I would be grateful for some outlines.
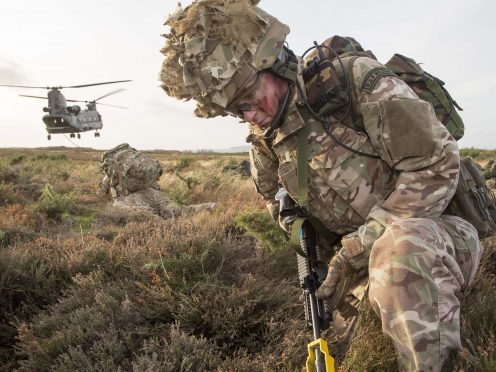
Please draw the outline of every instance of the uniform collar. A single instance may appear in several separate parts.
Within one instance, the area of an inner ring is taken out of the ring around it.
[[[286,114],[281,125],[276,131],[275,140],[274,138],[273,145],[276,145],[282,141],[287,137],[291,135],[303,127],[305,123],[299,112],[300,107],[304,106],[304,102],[306,98],[301,95],[300,90],[296,87],[293,92],[293,96],[290,101]],[[300,84],[300,86],[304,87],[304,83],[302,75],[303,65],[302,59],[298,57],[298,67],[297,84]]]

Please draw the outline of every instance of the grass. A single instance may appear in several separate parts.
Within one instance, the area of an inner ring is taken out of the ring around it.
[[[223,172],[224,166],[239,164],[247,155],[217,154],[184,154],[176,152],[156,152],[149,154],[162,163],[166,171],[159,182],[162,190],[180,204],[218,202],[214,211],[168,221],[145,215],[136,216],[118,215],[107,208],[108,201],[94,196],[101,175],[97,162],[87,154],[72,150],[0,150],[0,344],[0,370],[39,371],[49,370],[112,371],[152,370],[175,371],[185,370],[218,371],[299,371],[306,360],[306,346],[312,334],[305,326],[296,269],[295,253],[287,249],[285,236],[268,215],[250,180],[234,172]],[[486,248],[481,269],[470,292],[462,295],[462,350],[458,357],[455,370],[494,370],[496,357],[496,299],[496,242],[490,239],[483,242]],[[382,335],[379,321],[368,307],[364,305],[360,329],[348,353],[335,353],[340,370],[394,370],[395,356],[389,340]],[[331,331],[326,331],[333,351],[340,349]]]

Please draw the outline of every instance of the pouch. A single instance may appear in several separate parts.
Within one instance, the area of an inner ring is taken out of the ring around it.
[[[471,157],[466,157],[461,160],[460,167],[460,177],[456,192],[444,213],[447,214],[458,216],[464,219],[473,225],[476,229],[480,239],[494,235],[496,232],[496,212],[495,199],[494,195],[487,186],[481,172]]]

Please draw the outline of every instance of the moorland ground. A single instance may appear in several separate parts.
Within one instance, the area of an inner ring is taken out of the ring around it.
[[[43,149],[0,149],[0,370],[157,371],[204,370],[235,371],[300,370],[306,358],[306,346],[312,334],[305,326],[294,252],[287,248],[285,237],[266,212],[250,178],[238,173],[235,166],[247,158],[247,154],[186,153],[168,151],[153,151],[146,154],[162,163],[165,172],[159,183],[165,195],[180,205],[208,202],[217,202],[215,211],[168,220],[153,215],[116,213],[107,197],[97,195],[101,173],[98,160],[102,152],[88,149],[47,148]],[[474,284],[469,291],[461,294],[463,349],[455,361],[455,370],[496,370],[496,251],[494,237],[484,240],[485,254]],[[324,332],[341,370],[395,370],[395,357],[390,341],[381,334],[380,324],[367,305],[363,307],[357,336],[345,355],[332,329]],[[495,151],[463,150],[482,164],[495,157]]]

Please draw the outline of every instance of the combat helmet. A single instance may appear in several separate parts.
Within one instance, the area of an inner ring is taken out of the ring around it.
[[[170,27],[170,32],[164,36],[167,40],[166,45],[161,51],[165,56],[161,71],[162,87],[169,96],[185,100],[194,99],[197,103],[195,114],[200,117],[227,116],[226,109],[236,96],[236,92],[257,72],[268,69],[286,80],[295,80],[297,61],[284,45],[286,36],[289,32],[289,27],[256,6],[259,0],[197,0],[184,9],[179,5],[177,10],[169,16],[165,24]]]

